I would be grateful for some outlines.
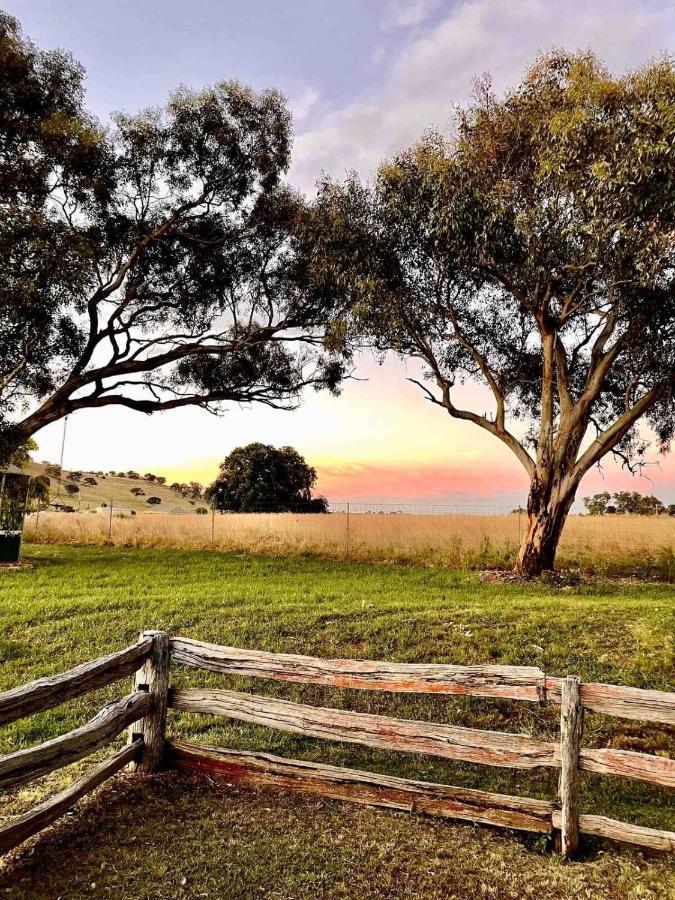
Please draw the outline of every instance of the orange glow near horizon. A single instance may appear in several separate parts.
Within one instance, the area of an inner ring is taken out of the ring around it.
[[[519,504],[526,500],[528,480],[518,461],[497,439],[472,424],[451,419],[443,409],[428,402],[406,378],[419,373],[390,358],[382,367],[365,359],[356,370],[361,380],[347,382],[340,397],[308,392],[298,410],[283,413],[262,407],[233,408],[217,419],[197,409],[146,417],[124,410],[84,411],[70,417],[64,464],[66,469],[151,471],[173,481],[213,482],[224,457],[234,448],[254,441],[295,447],[318,472],[317,491],[332,500],[374,502]],[[675,502],[675,459],[651,454],[657,465],[647,468],[643,477],[633,477],[607,458],[601,471],[593,470],[580,486],[579,498],[600,490],[633,490],[655,494],[666,502]],[[62,426],[59,422],[37,435],[40,448],[35,458],[59,461]],[[493,410],[489,393],[475,386],[465,386],[458,390],[458,401],[480,413]]]

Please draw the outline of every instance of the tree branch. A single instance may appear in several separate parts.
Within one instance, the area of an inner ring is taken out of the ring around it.
[[[658,400],[664,389],[663,385],[657,385],[645,394],[630,408],[611,425],[601,432],[577,461],[571,473],[571,480],[577,483],[586,472],[608,452],[620,442],[635,424]]]

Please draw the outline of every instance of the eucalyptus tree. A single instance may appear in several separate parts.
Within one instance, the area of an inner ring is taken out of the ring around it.
[[[582,477],[610,452],[633,470],[641,464],[646,447],[638,423],[649,422],[663,451],[670,445],[675,424],[675,72],[671,60],[657,61],[623,77],[612,77],[593,55],[556,53],[538,60],[518,87],[498,99],[485,78],[477,83],[474,101],[458,114],[456,131],[450,140],[430,132],[415,146],[382,165],[371,187],[352,177],[342,184],[324,180],[313,213],[313,228],[307,231],[306,253],[312,258],[317,290],[350,300],[355,339],[421,362],[426,377],[416,379],[425,397],[453,418],[471,423],[499,439],[517,458],[529,481],[528,522],[517,559],[517,570],[531,575],[553,566],[560,535]],[[484,385],[491,397],[491,412],[461,404],[456,389],[467,380]]]
[[[281,183],[291,151],[290,118],[282,98],[275,90],[256,93],[234,81],[196,92],[182,88],[173,94],[165,108],[116,117],[110,128],[104,128],[84,109],[83,70],[66,52],[43,52],[24,37],[15,19],[0,13],[0,445],[0,457],[7,459],[39,429],[76,410],[116,405],[147,413],[194,405],[215,411],[223,401],[254,402],[282,408],[293,407],[305,385],[335,389],[343,373],[337,340],[327,340],[336,311],[303,288],[303,272],[295,247],[305,211],[302,200]]]

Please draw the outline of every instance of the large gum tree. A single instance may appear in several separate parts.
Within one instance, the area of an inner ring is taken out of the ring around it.
[[[516,89],[497,99],[487,79],[477,82],[474,103],[458,114],[456,133],[450,140],[431,134],[381,167],[372,185],[363,185],[356,177],[322,184],[313,214],[315,228],[306,250],[312,256],[317,286],[348,298],[354,309],[352,324],[356,340],[422,363],[425,374],[418,382],[426,398],[455,419],[469,422],[493,435],[515,455],[529,479],[528,523],[517,558],[517,570],[530,576],[552,567],[563,527],[582,477],[611,452],[632,469],[639,466],[646,448],[637,424],[648,420],[662,449],[669,447],[675,422],[675,69],[669,60],[658,61],[622,77],[612,77],[592,55],[558,53],[538,60]],[[456,387],[466,381],[481,382],[492,395],[492,412],[462,407],[457,399]]]
[[[290,118],[282,98],[275,90],[257,93],[235,82],[225,82],[203,91],[178,90],[165,107],[132,116],[118,115],[109,129],[98,124],[84,109],[83,70],[66,52],[43,52],[23,36],[16,20],[0,12],[0,454],[0,465],[41,428],[79,409],[121,406],[146,413],[196,405],[213,411],[226,401],[293,407],[304,386],[335,388],[343,372],[331,326],[336,314],[318,294],[304,290],[305,273],[295,248],[305,213],[303,200],[282,185],[291,150]]]

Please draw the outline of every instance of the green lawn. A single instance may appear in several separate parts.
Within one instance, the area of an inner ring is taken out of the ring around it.
[[[482,584],[477,576],[441,570],[324,561],[312,558],[279,559],[197,552],[29,545],[27,555],[36,568],[0,574],[0,690],[66,668],[132,642],[141,629],[154,628],[225,644],[288,652],[421,662],[536,664],[553,675],[576,673],[585,679],[672,690],[675,655],[675,590],[664,584],[596,583],[561,590],[540,585]],[[9,862],[3,886],[16,896],[75,896],[93,882],[95,895],[123,897],[188,896],[294,897],[345,896],[439,897],[443,896],[660,897],[669,895],[669,860],[615,848],[608,854],[591,845],[584,865],[563,866],[540,839],[309,800],[243,791],[165,774],[149,781],[128,777],[85,806],[81,816],[58,827],[39,841],[34,852]],[[225,720],[171,715],[170,731],[186,738],[475,787],[551,798],[555,791],[555,773],[488,768],[311,740]],[[226,678],[176,668],[173,682],[196,685],[213,683],[326,705],[555,737],[558,709],[517,702],[362,692]],[[589,777],[584,780],[584,809],[675,831],[675,816],[668,792],[625,780]],[[55,736],[91,716],[105,698],[122,692],[120,684],[1,730],[0,753]],[[585,734],[586,744],[673,753],[675,744],[667,729],[589,714]],[[467,892],[476,853],[482,854],[498,893]],[[8,815],[26,807],[45,787],[11,794],[5,807]],[[129,828],[123,859],[112,847],[112,835]],[[167,866],[168,840],[182,844]],[[49,781],[49,789],[73,776],[67,771]],[[61,869],[55,862],[64,855],[72,861]]]

